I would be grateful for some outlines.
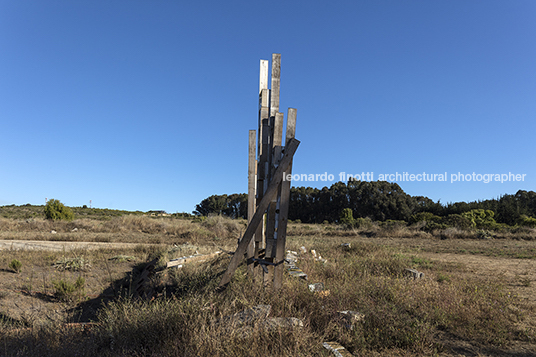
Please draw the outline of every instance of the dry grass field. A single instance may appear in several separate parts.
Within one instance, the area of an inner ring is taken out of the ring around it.
[[[107,219],[79,218],[69,222],[52,222],[37,218],[0,218],[0,356],[334,356],[321,345],[327,341],[337,341],[355,356],[536,356],[536,232],[526,230],[518,234],[479,238],[476,232],[439,232],[431,234],[405,228],[389,229],[343,230],[333,225],[290,224],[287,249],[300,252],[303,245],[308,252],[299,254],[298,266],[308,275],[308,282],[285,275],[283,289],[276,294],[262,286],[259,279],[251,280],[244,265],[240,266],[227,289],[219,294],[215,289],[230,260],[230,254],[222,254],[208,262],[186,264],[181,268],[165,268],[165,263],[171,259],[196,253],[232,252],[245,228],[245,222],[216,217],[200,220],[123,215]],[[270,317],[295,317],[304,324],[293,328],[268,328],[259,322],[246,327],[222,322],[224,318],[261,304],[271,306]],[[149,299],[136,298],[135,286],[148,261],[156,261],[155,272],[149,282],[154,295]],[[365,315],[351,330],[336,312],[351,309]],[[19,241],[40,241],[51,246],[20,249]],[[406,276],[407,267],[424,273],[424,277],[415,280]],[[310,292],[308,283],[324,283],[325,292]],[[310,252],[314,248],[327,262],[316,261]],[[111,243],[105,246],[87,246],[81,242]],[[20,273],[13,269],[13,260],[21,262]]]

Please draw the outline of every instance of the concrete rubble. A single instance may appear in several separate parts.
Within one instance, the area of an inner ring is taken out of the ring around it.
[[[411,278],[416,279],[424,278],[424,273],[418,271],[414,269],[405,269],[406,274]]]
[[[323,257],[319,254],[317,254],[316,250],[310,250],[310,251],[313,256],[314,260],[319,262],[326,263],[327,261],[326,259],[322,258]]]
[[[330,351],[337,357],[350,357],[353,355],[341,345],[337,342],[331,341],[333,342],[325,342],[323,343],[323,347]]]
[[[307,280],[307,274],[302,271],[302,270],[298,268],[297,264],[298,258],[298,253],[293,251],[287,250],[287,252],[284,265],[288,272],[290,276],[301,278],[305,280]]]
[[[313,284],[309,284],[308,286],[310,291],[312,292],[316,292],[325,290],[324,283],[315,283]]]

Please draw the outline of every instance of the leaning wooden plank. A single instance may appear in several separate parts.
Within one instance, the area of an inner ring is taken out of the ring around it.
[[[286,176],[283,181],[281,187],[281,197],[279,211],[277,237],[275,259],[276,265],[274,275],[274,282],[273,286],[274,290],[278,290],[282,287],[283,271],[283,265],[280,263],[283,261],[285,254],[286,236],[288,216],[291,181],[287,179],[292,173],[292,161],[284,175]],[[286,145],[295,137],[297,110],[289,107],[287,117],[286,140]]]
[[[280,184],[283,178],[283,174],[287,169],[300,142],[300,140],[292,139],[270,184],[264,196],[258,205],[257,209],[244,234],[232,258],[227,270],[223,275],[222,279],[219,285],[220,289],[230,282],[231,278],[243,257],[244,253],[258,226],[262,221],[264,214],[270,203],[273,196],[277,193]]]

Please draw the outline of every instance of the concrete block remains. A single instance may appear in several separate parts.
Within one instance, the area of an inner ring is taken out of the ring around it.
[[[309,284],[308,286],[311,292],[315,292],[322,291],[325,289],[324,283],[315,283],[313,284]]]
[[[280,328],[285,329],[290,329],[296,327],[303,327],[304,325],[300,319],[292,317],[284,318],[286,317],[275,317],[273,318],[269,318],[265,320],[260,322],[258,326],[259,326],[263,329],[271,331],[276,330]]]
[[[334,342],[325,342],[323,343],[323,347],[332,352],[335,356],[340,357],[352,357],[352,354],[341,345],[337,342],[332,341]]]
[[[307,280],[307,274],[305,273],[300,269],[297,267],[298,256],[297,252],[291,251],[287,251],[287,252],[284,265],[288,272],[290,276],[301,278],[305,280]]]
[[[406,274],[411,278],[415,279],[419,279],[424,277],[424,273],[418,271],[414,269],[406,269]]]

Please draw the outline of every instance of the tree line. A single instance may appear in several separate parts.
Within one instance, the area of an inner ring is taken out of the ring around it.
[[[514,194],[506,194],[498,198],[471,202],[460,202],[443,204],[422,196],[413,196],[406,194],[398,184],[385,181],[349,181],[348,183],[340,182],[335,183],[328,188],[292,187],[290,192],[289,213],[289,220],[299,220],[304,223],[338,223],[343,209],[351,209],[354,218],[368,218],[375,221],[397,220],[410,222],[415,215],[425,212],[440,217],[445,217],[462,214],[474,210],[489,210],[494,212],[494,218],[497,223],[503,223],[509,225],[516,225],[525,217],[536,217],[536,192],[520,190]],[[197,205],[194,214],[205,216],[212,213],[224,215],[233,218],[247,218],[247,193],[227,195],[214,195],[207,198]]]

